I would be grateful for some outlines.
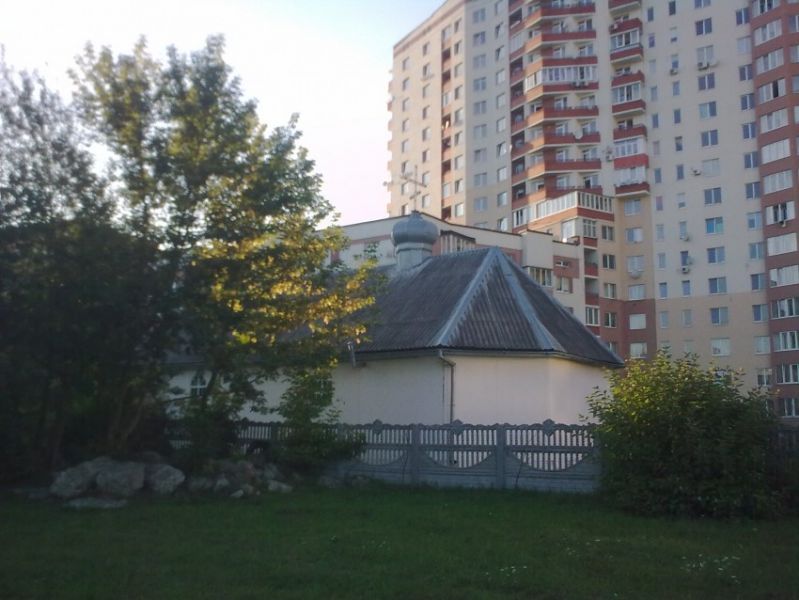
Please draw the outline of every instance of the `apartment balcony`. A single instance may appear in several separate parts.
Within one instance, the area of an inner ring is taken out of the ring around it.
[[[576,30],[534,29],[532,37],[527,40],[524,45],[512,52],[510,56],[511,61],[528,53],[550,44],[560,44],[572,41],[588,41],[596,39],[596,30],[590,29]]]
[[[585,263],[584,268],[584,275],[588,277],[594,277],[594,278],[598,277],[598,265],[595,263]],[[588,296],[588,294],[585,295]]]
[[[558,132],[554,130],[545,130],[542,134],[523,144],[514,146],[512,150],[512,158],[516,158],[523,155],[528,152],[533,152],[551,146],[561,146],[579,144],[600,143],[600,134],[597,132],[586,134],[566,133]]]
[[[590,15],[596,13],[596,5],[592,2],[574,2],[570,4],[559,6],[544,2],[540,5],[538,9],[528,15],[524,20],[524,24],[527,26],[535,24],[544,19],[551,18],[559,18],[571,16]]]
[[[609,28],[611,35],[642,28],[642,21],[638,18],[633,18],[620,21],[612,23]]]
[[[620,12],[636,9],[641,7],[641,0],[609,0],[609,8],[611,13]]]
[[[643,46],[640,44],[634,44],[611,51],[610,57],[611,63],[614,67],[627,63],[642,60],[643,56]]]
[[[632,155],[614,158],[613,163],[614,169],[626,169],[638,167],[649,167],[649,157],[643,148],[641,153]]]
[[[511,129],[512,133],[517,133],[528,127],[537,125],[549,120],[558,120],[578,118],[596,117],[600,113],[597,106],[576,107],[554,108],[551,104],[531,113],[526,118],[514,120],[511,125]]]
[[[601,169],[601,160],[597,159],[572,159],[558,160],[554,158],[546,158],[542,161],[537,163],[526,169],[512,175],[512,186],[529,179],[535,179],[548,174],[580,172],[587,171],[597,171]]]
[[[638,124],[631,127],[619,127],[613,130],[613,140],[615,141],[637,137],[647,137],[647,127],[642,124]]]
[[[646,102],[642,99],[637,99],[629,101],[616,103],[612,105],[612,114],[615,116],[632,116],[632,115],[644,113],[646,109]]]
[[[648,182],[633,182],[614,186],[616,197],[622,197],[636,195],[643,193],[649,193],[650,190],[650,186]]]
[[[616,76],[612,78],[611,82],[611,86],[614,87],[638,82],[643,83],[645,80],[645,75],[641,70],[631,73],[627,73]]]
[[[529,89],[525,92],[512,92],[511,105],[511,111],[523,105],[527,102],[536,100],[547,96],[556,95],[562,95],[575,89],[581,89],[583,90],[598,89],[598,83],[590,82],[586,85],[575,88],[575,83],[571,82],[561,82],[557,83],[542,84]]]
[[[585,295],[585,301],[586,305],[593,306],[599,306],[599,294],[586,292]],[[599,327],[597,325],[593,327]]]

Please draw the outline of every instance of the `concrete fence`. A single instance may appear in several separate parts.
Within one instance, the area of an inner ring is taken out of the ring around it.
[[[331,471],[340,476],[364,476],[392,483],[433,486],[540,490],[589,493],[597,489],[600,470],[594,441],[589,426],[557,424],[549,420],[533,425],[466,425],[457,421],[446,425],[387,425],[378,421],[367,425],[335,425],[338,435],[364,440],[363,450],[355,459],[335,465]],[[288,431],[284,424],[244,422],[240,424],[240,440],[243,447],[252,450],[278,444]]]

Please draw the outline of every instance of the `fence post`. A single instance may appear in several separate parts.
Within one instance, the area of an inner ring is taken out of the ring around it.
[[[495,431],[495,452],[496,474],[496,487],[503,490],[506,486],[505,477],[506,455],[506,438],[505,434],[506,430],[506,426],[497,424]]]
[[[421,434],[420,429],[421,425],[417,423],[412,425],[411,434],[411,446],[409,450],[410,454],[410,467],[411,483],[416,485],[420,482],[421,454]]]

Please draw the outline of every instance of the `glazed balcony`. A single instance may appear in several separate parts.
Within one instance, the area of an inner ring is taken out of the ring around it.
[[[642,113],[646,111],[646,102],[642,99],[638,99],[629,101],[616,103],[612,105],[612,113],[614,116],[631,115]]]
[[[647,130],[646,126],[642,124],[638,124],[631,127],[620,127],[613,130],[613,140],[615,141],[637,137],[647,137]]]
[[[599,115],[599,110],[597,106],[585,107],[577,107],[555,108],[550,105],[529,114],[526,118],[514,121],[511,126],[512,133],[516,133],[528,127],[537,125],[549,120],[559,120],[577,118],[595,117]]]
[[[614,87],[638,82],[643,83],[645,80],[645,74],[641,71],[637,71],[635,72],[618,75],[612,78],[611,82],[611,86]]]
[[[601,135],[597,132],[586,134],[564,133],[553,130],[546,130],[541,134],[528,142],[518,145],[514,145],[512,152],[512,158],[516,158],[528,152],[533,152],[551,146],[555,147],[560,146],[578,144],[599,143]]]
[[[621,197],[637,195],[643,193],[649,193],[650,189],[650,186],[648,182],[639,182],[635,183],[628,183],[614,186],[616,195],[617,197]]]
[[[558,160],[552,157],[539,162],[524,170],[513,174],[512,181],[512,186],[529,179],[535,179],[551,173],[569,173],[574,172],[597,171],[601,169],[601,160],[597,159],[572,159]]]
[[[638,29],[640,30],[642,26],[642,21],[638,18],[632,18],[612,23],[609,28],[611,35],[633,30]]]
[[[632,10],[637,8],[640,9],[641,5],[641,0],[609,0],[609,8],[612,13],[625,11]]]
[[[611,62],[614,66],[637,61],[642,60],[643,56],[643,46],[640,44],[633,44],[628,46],[627,46],[611,51],[610,58]]]

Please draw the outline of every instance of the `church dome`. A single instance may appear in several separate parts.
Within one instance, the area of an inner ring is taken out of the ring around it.
[[[392,231],[391,238],[395,248],[401,244],[419,244],[434,245],[438,238],[439,234],[438,229],[435,224],[425,220],[418,211],[413,211],[409,217],[396,223]]]

